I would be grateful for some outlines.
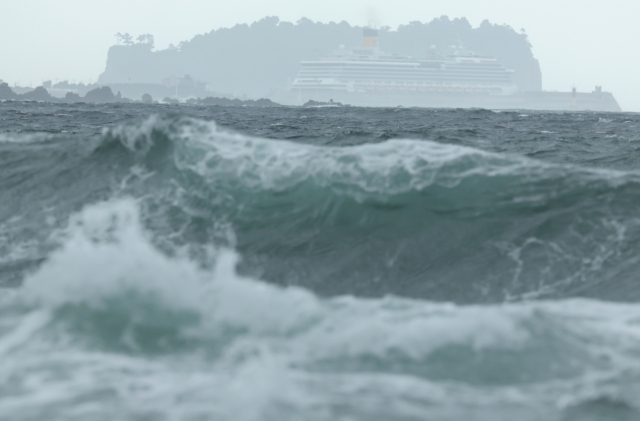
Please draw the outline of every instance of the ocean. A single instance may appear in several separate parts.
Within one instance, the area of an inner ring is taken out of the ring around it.
[[[300,420],[631,421],[640,417],[640,114],[353,107],[279,108],[125,104],[52,104],[29,102],[0,102],[0,420],[154,420]]]

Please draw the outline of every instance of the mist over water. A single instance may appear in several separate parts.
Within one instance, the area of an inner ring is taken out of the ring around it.
[[[0,370],[0,419],[259,420],[263,419],[628,420],[640,418],[640,319],[637,246],[640,239],[638,150],[640,118],[633,114],[497,112],[474,110],[321,108],[249,108],[17,103],[0,103],[0,355],[5,363]]]

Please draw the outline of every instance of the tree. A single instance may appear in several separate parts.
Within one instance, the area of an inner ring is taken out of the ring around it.
[[[136,40],[141,44],[145,44],[149,46],[152,49],[154,46],[154,36],[150,34],[143,34],[138,36]]]
[[[121,35],[121,39],[124,45],[131,45],[133,44],[133,40],[131,35],[128,33],[124,33],[126,34]]]
[[[228,28],[221,28],[180,43],[174,43],[179,52],[170,47],[162,52],[147,54],[153,51],[144,44],[136,44],[136,49],[128,54],[114,54],[101,78],[102,83],[118,80],[124,82],[134,75],[137,80],[159,81],[165,79],[170,74],[183,74],[188,71],[196,79],[208,81],[214,89],[237,93],[245,92],[253,96],[264,96],[271,90],[288,87],[287,79],[296,77],[302,60],[316,60],[329,54],[340,45],[350,48],[358,48],[362,43],[363,27],[351,27],[348,23],[332,24],[316,23],[308,19],[301,19],[298,25],[280,22],[275,18],[268,18],[251,25],[244,24]],[[542,89],[539,65],[533,56],[525,35],[507,26],[494,25],[485,20],[479,27],[474,27],[465,19],[451,19],[444,17],[426,23],[414,22],[400,26],[396,31],[386,27],[379,30],[379,45],[384,52],[419,58],[423,57],[431,45],[442,50],[451,45],[461,43],[471,51],[496,57],[502,65],[515,71],[513,78],[522,90],[533,91]],[[152,39],[143,35],[140,41],[147,43]]]

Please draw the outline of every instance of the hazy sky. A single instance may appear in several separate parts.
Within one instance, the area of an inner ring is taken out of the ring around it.
[[[381,25],[395,26],[417,20],[425,22],[440,16],[466,17],[474,27],[486,18],[493,23],[508,24],[517,30],[525,29],[533,46],[534,55],[541,63],[544,90],[569,90],[574,83],[579,91],[591,91],[596,84],[614,93],[624,111],[640,111],[640,0],[330,0],[0,0],[0,78],[8,82],[35,86],[48,79],[65,79],[88,82],[95,81],[104,68],[108,46],[115,43],[115,32],[128,32],[135,36],[145,32],[155,35],[156,48],[162,48],[211,30],[240,23],[250,23],[268,15],[277,15],[282,20],[295,22],[302,17],[324,22],[345,20],[352,24],[363,25],[373,18]]]

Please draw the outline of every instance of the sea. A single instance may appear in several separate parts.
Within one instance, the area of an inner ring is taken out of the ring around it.
[[[498,111],[476,109],[245,107],[145,104],[65,104],[5,101],[0,103],[0,421],[55,420],[190,421],[385,420],[456,421],[640,421],[640,113]]]

